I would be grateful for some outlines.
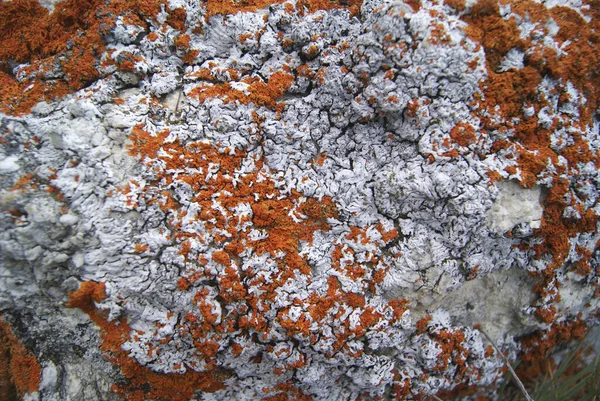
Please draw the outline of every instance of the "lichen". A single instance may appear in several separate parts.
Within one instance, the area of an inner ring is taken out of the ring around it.
[[[36,342],[45,372],[57,363],[65,378],[43,377],[42,399],[54,400],[67,393],[71,399],[185,400],[194,399],[424,399],[431,396],[482,397],[491,394],[503,375],[503,361],[480,332],[484,329],[512,360],[520,354],[534,375],[536,361],[597,323],[600,298],[597,195],[600,189],[598,150],[598,7],[594,1],[561,5],[509,0],[334,1],[326,0],[237,1],[125,0],[57,2],[51,12],[33,0],[14,0],[0,5],[0,105],[0,308],[33,328],[26,337]],[[68,372],[84,371],[78,382]]]

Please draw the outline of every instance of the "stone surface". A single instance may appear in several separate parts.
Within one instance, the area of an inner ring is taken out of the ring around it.
[[[0,308],[10,337],[0,349],[9,363],[27,350],[37,358],[39,376],[25,386],[17,368],[8,369],[15,386],[0,387],[27,400],[89,400],[421,399],[434,394],[461,397],[493,396],[504,366],[481,331],[489,335],[510,358],[543,359],[560,343],[580,338],[598,322],[600,298],[598,215],[599,166],[598,71],[600,16],[595,2],[473,1],[349,1],[221,2],[116,0],[81,2],[0,2],[1,38],[0,67]]]

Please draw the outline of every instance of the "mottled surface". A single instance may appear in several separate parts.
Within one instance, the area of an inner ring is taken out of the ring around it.
[[[103,400],[408,399],[452,391],[491,397],[504,365],[479,330],[484,330],[511,358],[542,359],[558,344],[583,335],[598,320],[600,291],[598,240],[598,70],[600,17],[596,3],[417,1],[352,1],[220,2],[116,0],[86,3],[14,1],[0,3],[2,44],[0,67],[0,311],[39,362],[38,389],[26,388],[26,400]],[[32,22],[49,32],[39,37]],[[16,391],[7,384],[0,391]]]

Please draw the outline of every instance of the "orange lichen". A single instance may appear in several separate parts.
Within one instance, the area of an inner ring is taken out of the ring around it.
[[[429,322],[431,321],[432,317],[428,314],[417,322],[416,324],[417,334],[421,334],[425,333],[428,329]]]
[[[313,13],[319,10],[329,10],[337,8],[347,8],[350,12],[351,16],[358,16],[362,5],[362,0],[349,0],[345,1],[325,0],[299,0],[296,5],[297,10],[306,10],[310,13]]]
[[[135,245],[134,252],[138,253],[142,253],[149,249],[147,244],[141,244],[139,243]]]
[[[312,400],[312,397],[306,394],[296,387],[290,382],[277,384],[274,389],[263,389],[263,392],[268,393],[275,393],[272,395],[268,396],[261,399],[261,401],[286,401],[290,400],[299,401],[308,401]]]
[[[76,0],[68,0],[58,3],[51,14],[35,0],[15,0],[8,2],[0,2],[0,20],[4,22],[0,27],[0,110],[6,113],[19,115],[26,113],[40,100],[53,100],[88,85],[99,77],[97,67],[101,54],[106,48],[101,36],[114,25],[117,16],[129,13],[135,13],[146,18],[153,18],[160,9],[159,1],[149,0],[115,0],[107,2],[96,0],[83,2]],[[15,63],[30,63],[26,70],[29,77],[19,83],[12,74],[9,65]],[[54,69],[54,64],[59,65],[64,74],[64,78],[53,80],[42,79],[46,71]]]
[[[586,12],[592,18],[587,23],[575,10],[561,6],[549,8],[533,1],[500,2],[511,6],[511,12],[538,25],[547,34],[547,23],[551,18],[559,28],[553,39],[564,52],[561,56],[552,48],[544,46],[532,36],[523,37],[515,17],[502,18],[498,3],[493,0],[483,0],[475,4],[460,17],[469,24],[465,29],[470,38],[481,44],[485,50],[489,76],[481,85],[483,97],[476,95],[475,106],[485,113],[478,113],[485,129],[491,132],[496,131],[503,135],[511,130],[510,140],[498,139],[492,147],[493,152],[510,150],[516,154],[516,165],[505,168],[512,178],[518,178],[523,187],[532,188],[540,177],[552,177],[553,181],[543,202],[544,208],[541,227],[533,234],[543,240],[530,246],[524,243],[519,246],[524,250],[531,250],[534,257],[551,256],[552,260],[542,273],[541,282],[536,291],[542,296],[552,284],[556,270],[565,263],[571,252],[571,240],[583,232],[595,232],[600,217],[591,209],[585,208],[577,199],[569,182],[559,176],[566,174],[578,174],[581,162],[600,166],[600,156],[578,132],[593,126],[593,114],[599,103],[600,80],[595,61],[600,55],[600,46],[597,33],[600,28],[600,8],[593,6]],[[568,92],[567,82],[585,96],[586,102],[578,107],[578,117],[560,114],[549,123],[541,124],[538,114],[544,107],[554,107],[538,88],[545,76],[558,80],[554,91],[559,97],[559,105],[573,100]],[[500,71],[500,64],[510,49],[519,49],[525,53],[524,68]],[[568,125],[572,144],[559,149],[553,148],[551,135],[559,126]],[[556,313],[551,305],[538,304],[536,315],[549,324]],[[582,218],[575,220],[564,218],[565,210],[569,205],[578,211]],[[446,1],[459,12],[463,10],[462,2]],[[589,270],[585,264],[585,254],[584,259],[576,268],[582,273]],[[492,180],[502,179],[498,173],[490,172]],[[523,115],[525,106],[532,110],[528,116]],[[567,160],[566,167],[560,160]]]
[[[191,39],[189,35],[185,34],[177,36],[174,40],[174,45],[179,49],[188,49],[190,45],[190,41]]]
[[[187,13],[184,7],[179,7],[168,11],[167,23],[175,29],[185,33],[186,27],[185,22],[187,17]]]
[[[450,134],[450,138],[457,144],[461,146],[466,147],[474,143],[477,139],[475,129],[471,124],[463,123],[459,123],[451,129]]]
[[[465,363],[468,356],[469,352],[463,345],[465,338],[463,331],[457,330],[445,329],[429,333],[429,335],[433,340],[437,342],[441,351],[437,356],[438,364],[432,370],[444,371],[452,361],[457,368],[454,379],[459,382],[466,372],[466,368]]]
[[[239,169],[250,158],[245,152],[228,148],[220,150],[218,145],[203,141],[183,143],[176,138],[160,143],[158,136],[139,126],[134,128],[130,153],[143,157],[149,168],[158,161],[163,167],[145,189],[149,203],[158,204],[167,215],[174,230],[173,237],[179,244],[180,252],[188,262],[199,261],[184,272],[177,284],[178,291],[188,291],[194,286],[198,287],[194,296],[195,311],[185,315],[178,328],[181,332],[191,336],[199,355],[208,365],[216,365],[216,353],[224,351],[222,343],[228,333],[241,333],[235,336],[258,336],[265,342],[274,326],[284,330],[290,336],[301,336],[308,342],[315,343],[318,332],[324,330],[324,319],[339,321],[344,311],[359,310],[359,324],[353,326],[346,320],[336,329],[333,350],[357,357],[362,353],[350,350],[346,343],[362,336],[386,317],[368,303],[363,294],[343,291],[336,277],[329,277],[327,294],[311,293],[307,299],[296,298],[292,304],[302,312],[292,315],[289,307],[280,308],[270,319],[265,313],[273,309],[279,288],[288,281],[304,276],[310,282],[312,278],[312,269],[307,260],[300,252],[302,242],[311,244],[316,230],[328,231],[330,227],[327,220],[338,216],[336,207],[330,198],[315,199],[305,197],[295,191],[285,195],[281,193],[262,159],[251,159],[256,168],[242,174]],[[373,254],[367,264],[341,262],[344,257],[355,252],[351,247],[337,247],[332,263],[344,275],[362,280],[366,288],[376,293],[376,285],[382,281],[387,267]],[[194,220],[204,226],[204,234],[198,235],[182,231],[181,221],[187,216],[187,208],[177,202],[168,192],[159,190],[159,186],[176,181],[189,186],[194,196],[191,200],[201,207]],[[379,224],[362,228],[352,227],[346,237],[350,243],[365,245],[374,239],[379,247],[399,237],[398,231]],[[240,255],[249,249],[257,255],[268,255],[273,264],[267,273],[242,267]],[[397,322],[408,308],[407,300],[391,300],[388,311]],[[203,243],[212,243],[213,251],[204,255],[190,246],[190,238]],[[227,315],[221,317],[213,299],[216,295],[224,303],[238,306],[228,309]],[[301,354],[299,358],[285,365],[285,369],[296,369],[307,363],[307,355]],[[238,217],[234,212],[240,204],[249,205],[252,214]],[[252,238],[247,224],[264,233],[263,238]],[[208,279],[217,284],[210,291],[204,283]],[[263,121],[256,112],[255,121],[259,125]],[[237,345],[231,352],[242,352]],[[207,180],[207,171],[214,171]],[[220,206],[215,208],[215,199]]]
[[[455,11],[460,12],[464,11],[466,7],[466,3],[465,0],[444,0],[444,4],[447,5],[455,10]]]
[[[35,356],[30,353],[14,334],[10,326],[2,320],[0,314],[0,399],[7,400],[16,399],[16,396],[23,398],[24,394],[38,391],[41,377],[41,368]]]
[[[21,191],[34,190],[38,188],[37,178],[31,173],[27,173],[19,178],[16,182],[11,188],[10,191]]]
[[[206,3],[207,17],[214,15],[225,15],[234,14],[238,12],[253,12],[259,9],[267,7],[271,5],[283,3],[286,0],[245,0],[241,1],[223,0],[208,0]],[[362,0],[339,1],[327,0],[301,0],[296,5],[296,9],[302,12],[306,11],[313,13],[319,10],[330,10],[336,8],[347,8],[354,17],[359,14]],[[290,6],[286,5],[286,10],[290,13],[294,12]]]
[[[208,16],[217,15],[224,15],[235,14],[238,12],[253,12],[259,9],[270,6],[269,5],[282,3],[285,0],[277,0],[273,1],[263,0],[246,0],[242,1],[222,0],[208,0],[206,3],[206,8]]]
[[[573,341],[580,341],[584,338],[588,328],[585,322],[579,319],[575,319],[553,324],[546,332],[537,332],[525,337],[520,340],[523,350],[520,356],[522,363],[518,365],[517,372],[518,376],[525,381],[537,377],[544,372],[544,363],[558,346]]]
[[[421,2],[421,0],[407,0],[406,3],[407,4],[412,8],[414,12],[418,12],[420,9],[422,5]]]
[[[118,365],[127,383],[113,386],[113,391],[127,400],[134,401],[140,401],[147,399],[178,401],[186,401],[193,397],[195,391],[213,392],[224,388],[222,383],[229,375],[225,372],[217,369],[205,372],[197,372],[190,370],[183,374],[163,374],[154,372],[149,369],[138,364],[136,360],[128,356],[128,352],[123,350],[122,346],[129,338],[131,329],[124,318],[117,321],[108,321],[103,315],[102,311],[96,308],[95,303],[100,302],[106,298],[105,287],[104,283],[100,283],[88,281],[82,283],[79,289],[71,293],[67,307],[78,308],[85,312],[100,329],[100,333],[102,340],[101,348],[108,356],[110,361]]]
[[[276,71],[265,84],[260,78],[246,78],[241,81],[248,84],[247,91],[235,90],[229,82],[213,85],[201,85],[192,90],[189,95],[196,97],[202,102],[208,98],[215,97],[222,98],[225,103],[231,103],[238,102],[242,104],[248,104],[252,103],[257,106],[262,106],[282,111],[283,109],[283,103],[278,103],[276,100],[282,97],[292,84],[294,80],[294,76],[283,71]]]
[[[164,140],[170,133],[166,130],[161,132],[156,135],[151,135],[142,129],[143,124],[139,124],[134,126],[129,138],[133,145],[130,147],[129,154],[133,156],[140,155],[145,155],[151,158],[156,156],[157,153]]]

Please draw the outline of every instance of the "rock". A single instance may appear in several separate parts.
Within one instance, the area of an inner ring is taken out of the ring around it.
[[[18,2],[0,2],[0,16],[11,22],[0,30],[2,76],[0,114],[0,368],[0,394],[27,400],[250,400],[266,398],[335,400],[493,397],[506,368],[487,336],[511,359],[528,358],[532,370],[556,348],[598,326],[600,299],[598,106],[600,79],[597,75],[599,11],[580,2],[478,1],[312,1],[259,2],[115,1],[94,2],[41,2],[23,10]],[[25,363],[10,363],[15,354]]]

